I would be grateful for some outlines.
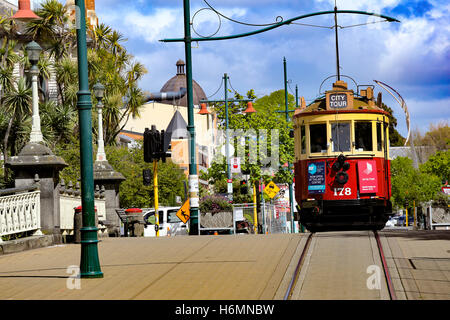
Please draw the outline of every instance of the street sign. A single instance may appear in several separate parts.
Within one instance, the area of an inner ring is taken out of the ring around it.
[[[241,171],[241,167],[240,158],[236,157],[234,157],[229,160],[231,160],[230,162],[231,166],[230,169],[231,173],[240,173]]]
[[[185,201],[185,202],[175,215],[184,223],[187,223],[190,217],[190,210],[189,199]]]
[[[230,182],[228,182],[227,185],[227,192],[228,194],[232,194],[233,192],[233,184]]]
[[[272,181],[265,187],[264,191],[272,200],[277,194],[280,190],[280,188]]]
[[[442,187],[442,192],[445,194],[450,195],[450,187]]]

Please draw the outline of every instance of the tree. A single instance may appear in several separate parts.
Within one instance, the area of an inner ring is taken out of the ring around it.
[[[293,163],[294,159],[294,139],[289,137],[289,132],[292,127],[292,121],[286,122],[285,115],[276,111],[285,111],[284,90],[278,90],[267,96],[257,99],[254,104],[257,113],[251,114],[247,114],[243,113],[246,107],[246,103],[232,104],[229,105],[229,128],[242,131],[253,130],[259,138],[248,137],[243,145],[236,140],[231,139],[230,143],[234,142],[235,150],[241,151],[238,154],[244,154],[250,157],[249,153],[253,153],[258,154],[259,147],[263,148],[262,143],[267,143],[267,157],[257,159],[257,163],[250,163],[249,158],[245,159],[241,159],[242,170],[249,172],[248,186],[251,188],[255,182],[258,186],[261,177],[266,184],[273,179],[276,183],[288,183],[292,181],[293,175],[291,171],[284,168],[283,165],[288,162]],[[222,161],[214,161],[206,173],[202,174],[201,178],[213,185],[215,193],[226,193],[227,189],[226,180],[226,163],[223,158]],[[272,153],[276,154],[277,151],[279,156],[276,171],[272,174],[262,165]],[[239,191],[239,182],[235,181],[233,187],[235,201],[244,202],[252,202],[251,195],[242,195]],[[225,130],[225,106],[223,103],[215,106],[214,110],[220,120],[219,125],[220,129]],[[277,130],[279,139],[279,144],[272,144],[272,139],[271,130]],[[295,100],[292,95],[288,95],[289,110],[294,108]],[[255,99],[256,97],[252,89],[247,94],[247,99]],[[241,99],[244,97],[235,91],[234,99]],[[263,137],[257,133],[267,132],[267,136]]]
[[[445,151],[439,151],[434,155],[429,158],[428,161],[420,166],[420,170],[425,173],[433,175],[440,178],[443,183],[450,181],[450,150]]]
[[[18,118],[23,119],[22,117],[31,115],[31,108],[30,108],[32,100],[31,95],[31,88],[28,87],[26,82],[24,78],[20,78],[17,84],[17,87],[13,86],[4,94],[3,101],[4,108],[5,112],[9,115],[9,120],[3,140],[3,147],[4,159],[8,159],[8,145],[11,141],[10,140],[11,129],[14,123]],[[14,141],[11,142],[14,144]]]
[[[429,131],[422,136],[419,130],[415,130],[415,134],[416,138],[414,141],[417,145],[428,146],[432,146],[436,148],[436,150],[441,151],[450,150],[450,128],[447,121],[442,121],[437,124],[430,124]]]
[[[435,175],[417,170],[413,167],[412,160],[405,157],[398,157],[391,162],[392,201],[394,205],[399,208],[403,207],[407,201],[411,204],[415,201],[416,205],[436,199],[440,190],[441,184],[441,179]]]
[[[124,147],[115,147],[111,146],[106,149],[108,161],[117,171],[122,173],[126,179],[120,186],[120,202],[122,207],[154,207],[154,197],[153,186],[144,186],[142,173],[144,169],[150,169],[153,177],[153,165],[143,161],[143,150],[142,146],[131,149]],[[160,206],[176,206],[176,196],[182,196],[184,193],[184,186],[183,182],[186,178],[181,168],[169,160],[165,163],[160,161],[158,164],[158,182],[159,202]]]

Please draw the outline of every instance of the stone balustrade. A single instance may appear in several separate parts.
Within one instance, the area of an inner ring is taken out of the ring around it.
[[[73,231],[75,208],[81,206],[81,191],[79,182],[73,185],[72,181],[69,181],[66,186],[65,180],[61,179],[59,190],[60,225],[62,235],[73,235]],[[107,227],[103,224],[106,220],[106,207],[105,190],[104,186],[101,187],[96,184],[95,193],[95,206],[97,211],[99,234],[102,235],[107,232]]]
[[[33,235],[42,235],[40,230],[41,226],[40,219],[40,199],[39,180],[36,176],[35,184],[27,188],[15,188],[3,190],[0,193],[0,242],[2,242],[2,236],[6,236],[30,231],[34,231]]]

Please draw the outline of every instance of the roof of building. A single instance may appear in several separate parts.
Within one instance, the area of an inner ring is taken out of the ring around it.
[[[436,148],[432,146],[415,146],[416,156],[417,154],[418,161],[420,164],[424,163],[428,160],[430,156],[434,155],[436,152]],[[390,147],[389,151],[390,159],[394,159],[398,157],[407,157],[411,159],[412,159],[412,151],[410,146],[404,146],[402,147]]]
[[[182,88],[187,88],[186,76],[185,71],[185,62],[182,60],[178,60],[176,64],[177,68],[177,74],[173,77],[167,81],[161,89],[160,92],[178,92]],[[206,99],[206,94],[198,83],[193,79],[193,101],[194,105],[199,105],[201,99]],[[187,106],[187,95],[184,95],[181,99],[169,100],[163,100],[159,102],[172,105]]]
[[[9,2],[5,0],[0,0],[0,14],[5,14],[11,12],[12,9],[14,12],[17,11],[17,6],[16,6]]]
[[[143,140],[143,134],[141,133],[134,132],[126,130],[123,130],[119,133],[123,136],[126,136],[133,139],[134,140]]]

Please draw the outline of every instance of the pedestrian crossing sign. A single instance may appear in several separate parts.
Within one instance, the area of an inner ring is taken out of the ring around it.
[[[280,190],[280,188],[272,181],[264,188],[264,192],[272,199],[277,195]]]
[[[190,199],[186,200],[182,206],[178,211],[176,214],[176,215],[183,223],[187,223],[190,217],[190,209],[189,200]]]

